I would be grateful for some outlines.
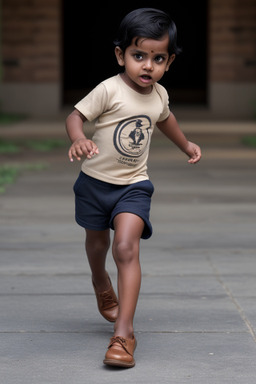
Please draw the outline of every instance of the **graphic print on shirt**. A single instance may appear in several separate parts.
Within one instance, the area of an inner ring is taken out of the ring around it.
[[[116,149],[122,156],[136,158],[140,157],[146,149],[150,139],[151,119],[146,115],[138,115],[121,121],[117,126],[114,132],[114,145]]]

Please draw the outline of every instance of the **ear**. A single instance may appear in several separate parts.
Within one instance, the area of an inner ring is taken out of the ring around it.
[[[118,46],[116,46],[115,49],[115,53],[117,61],[120,66],[124,66],[125,65],[124,60],[124,55],[122,49]]]
[[[169,57],[168,62],[166,68],[166,73],[168,71],[170,66],[175,59],[176,55],[174,54],[173,54]]]

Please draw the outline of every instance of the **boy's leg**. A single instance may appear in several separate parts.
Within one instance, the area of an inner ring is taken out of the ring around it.
[[[95,285],[99,291],[103,291],[109,288],[109,284],[108,275],[105,268],[106,260],[107,253],[110,245],[110,233],[109,229],[103,231],[99,231],[89,230],[86,229],[86,238],[85,247],[88,259],[89,264],[92,272],[92,279]]]
[[[114,291],[108,274],[105,268],[106,258],[110,243],[109,230],[102,231],[98,231],[86,230],[86,243],[85,243],[88,260],[91,268],[92,274],[92,281],[96,296],[97,300],[98,308],[102,316],[107,320],[111,322],[115,322],[117,318],[118,314],[118,300]]]
[[[135,312],[141,284],[141,270],[139,256],[140,239],[144,228],[144,221],[137,215],[125,212],[117,215],[114,219],[114,225],[115,233],[113,243],[113,256],[117,266],[118,272],[119,313],[115,326],[115,335],[124,337],[125,338],[133,338],[133,320]]]

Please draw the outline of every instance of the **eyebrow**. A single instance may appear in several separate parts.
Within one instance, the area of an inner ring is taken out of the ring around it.
[[[134,49],[130,51],[132,52],[130,53],[145,54],[147,55],[148,53],[142,50],[138,49]],[[163,53],[158,52],[154,53],[155,55],[156,56],[162,56],[167,57],[168,55],[168,53]]]

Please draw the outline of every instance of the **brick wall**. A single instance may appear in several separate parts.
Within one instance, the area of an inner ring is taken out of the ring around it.
[[[43,114],[56,113],[60,108],[62,100],[61,92],[62,82],[62,65],[61,6],[62,0],[0,0],[2,11],[2,44],[1,51],[3,59],[3,73],[0,91],[1,106],[8,111],[26,112],[34,114]],[[256,0],[209,0],[208,22],[209,26],[208,41],[208,100],[209,110],[214,116],[251,117],[255,114],[256,86]]]
[[[2,14],[3,24],[2,28],[3,40],[2,52],[3,56],[3,82],[53,82],[60,81],[61,67],[61,0],[2,0]],[[256,77],[256,0],[209,0],[209,53],[209,80],[230,82],[245,81],[255,81]]]
[[[3,66],[3,82],[13,82],[17,83],[22,82],[33,83],[52,82],[56,82],[60,81],[61,64],[60,65],[61,53],[60,33],[61,35],[60,18],[60,0],[2,0],[2,44]]]
[[[210,0],[209,15],[209,73],[210,81],[217,82],[256,82],[256,0]]]

